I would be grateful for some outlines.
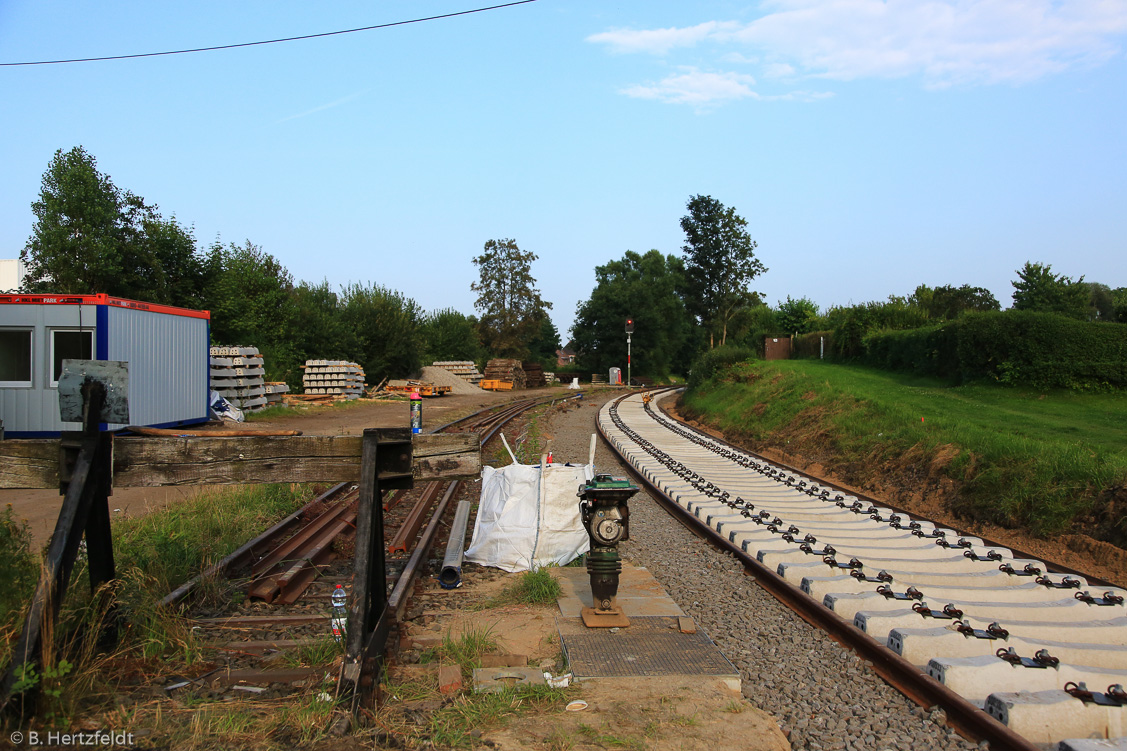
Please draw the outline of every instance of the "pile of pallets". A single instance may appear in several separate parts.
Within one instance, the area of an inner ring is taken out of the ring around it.
[[[432,363],[434,367],[439,367],[455,375],[472,384],[476,385],[483,379],[483,374],[477,370],[475,363],[472,361],[437,361]]]
[[[544,371],[543,376],[544,374],[545,383],[548,385],[552,385],[558,382],[554,372]]]
[[[526,385],[526,375],[521,366],[521,361],[513,359],[493,359],[487,363],[482,384],[482,388],[489,388],[484,385],[485,380],[511,384],[511,389],[523,389]]]
[[[331,396],[351,400],[359,398],[364,393],[365,375],[361,366],[354,362],[334,360],[307,360],[303,367],[303,394],[314,396]]]
[[[537,388],[545,386],[546,382],[543,367],[540,363],[529,361],[522,363],[522,368],[526,375],[526,384],[527,388]]]
[[[390,393],[410,394],[417,393],[421,396],[426,397],[442,396],[451,392],[452,386],[438,385],[432,383],[414,380],[391,380],[384,386],[383,391]]]
[[[233,405],[244,411],[257,411],[267,406],[263,359],[257,348],[249,346],[212,346],[210,350],[210,388],[215,391]]]

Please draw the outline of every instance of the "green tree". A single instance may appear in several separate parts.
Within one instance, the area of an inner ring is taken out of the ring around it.
[[[343,321],[357,336],[357,347],[352,358],[364,368],[367,381],[374,384],[385,378],[402,378],[418,371],[421,365],[422,348],[419,329],[422,313],[416,302],[398,292],[373,284],[350,284],[343,289]]]
[[[175,218],[163,220],[156,206],[147,204],[142,198],[117,187],[108,176],[98,170],[95,158],[79,146],[65,152],[57,150],[42,178],[40,196],[31,206],[36,218],[32,233],[20,255],[28,270],[25,288],[32,292],[101,293],[187,307],[200,307],[207,282],[205,262],[198,252],[192,230],[179,224]]]
[[[726,342],[728,325],[739,309],[757,305],[760,296],[748,288],[753,279],[768,270],[754,255],[757,244],[746,231],[747,222],[730,207],[709,196],[695,195],[687,203],[688,214],[681,218],[680,225],[686,236],[686,243],[682,248],[685,258],[686,284],[685,303],[709,333],[710,346],[714,346],[717,332],[722,345]]]
[[[293,382],[297,379],[300,354],[294,338],[295,305],[292,297],[293,276],[277,259],[248,240],[241,246],[232,243],[225,247],[217,239],[211,248],[207,261],[208,272],[212,279],[206,294],[207,307],[211,312],[211,334],[213,343],[227,345],[246,345],[258,347],[264,356],[268,380],[285,380]]]
[[[907,300],[908,303],[916,306],[925,311],[932,319],[950,320],[967,311],[976,311],[980,312],[1000,310],[1000,303],[989,290],[964,284],[957,288],[951,285],[945,285],[933,289],[921,284]]]
[[[1110,291],[1115,311],[1115,320],[1121,323],[1127,323],[1127,287],[1118,287]]]
[[[425,362],[460,360],[479,362],[484,359],[485,353],[477,328],[477,322],[474,317],[465,315],[451,308],[431,312],[422,319],[420,327]]]
[[[291,340],[295,349],[296,361],[299,365],[307,359],[322,359],[351,360],[359,348],[358,333],[345,323],[343,310],[344,304],[339,295],[330,288],[326,279],[317,284],[302,282],[291,290],[290,297],[293,308]]]
[[[553,369],[557,360],[556,352],[560,349],[559,332],[547,312],[541,311],[539,327],[529,342],[529,359],[539,363],[549,370]]]
[[[579,303],[572,341],[580,364],[592,372],[601,372],[612,366],[625,368],[627,357],[625,322],[629,316],[635,323],[635,331],[632,337],[633,373],[661,377],[687,369],[687,362],[683,358],[692,352],[686,346],[692,323],[679,293],[684,283],[684,265],[680,258],[651,250],[644,255],[628,250],[622,258],[595,268],[596,286],[589,299]]]
[[[531,263],[538,259],[534,253],[521,250],[513,239],[487,240],[482,254],[472,260],[479,270],[479,281],[471,283],[471,290],[478,294],[474,307],[482,313],[479,325],[482,341],[492,356],[522,358],[528,354],[528,344],[538,332],[541,323],[538,313],[550,309],[552,304],[542,300],[531,272]]]
[[[1018,272],[1018,280],[1011,282],[1015,289],[1013,296],[1013,309],[1056,313],[1079,319],[1087,319],[1091,293],[1083,282],[1083,277],[1074,281],[1069,277],[1052,273],[1051,265],[1027,262]]]
[[[141,299],[189,308],[201,308],[207,297],[206,290],[212,280],[206,260],[198,251],[193,229],[179,224],[175,217],[165,220],[154,210],[142,222],[144,242],[152,262],[153,286],[147,298],[142,290],[136,293]]]
[[[1116,304],[1111,289],[1105,284],[1090,282],[1084,284],[1089,291],[1088,320],[1106,322],[1117,322]]]
[[[818,317],[818,306],[806,297],[793,299],[788,295],[785,302],[780,302],[777,308],[777,324],[784,334],[802,334],[814,330]]]
[[[20,256],[26,267],[25,288],[34,292],[132,294],[134,290],[129,283],[134,274],[136,259],[130,257],[123,195],[108,176],[98,171],[95,158],[78,145],[67,152],[58,149],[43,176],[39,198],[31,206],[36,219],[31,236]]]

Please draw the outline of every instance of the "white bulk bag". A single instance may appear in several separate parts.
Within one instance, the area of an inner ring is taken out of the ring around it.
[[[594,476],[593,465],[549,464],[544,467],[514,464],[498,469],[487,466],[483,468],[481,498],[471,543],[465,554],[465,560],[511,572],[518,572],[549,565],[566,565],[589,549],[589,539],[582,522],[577,494],[579,487]]]

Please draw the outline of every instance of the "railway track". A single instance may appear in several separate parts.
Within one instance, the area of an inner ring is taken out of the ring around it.
[[[190,615],[190,629],[198,636],[207,656],[193,675],[176,678],[164,688],[170,695],[183,690],[200,694],[243,690],[276,698],[323,684],[328,689],[335,681],[325,681],[324,658],[342,650],[332,646],[329,625],[330,598],[338,585],[351,590],[358,485],[342,483],[332,487],[164,598],[163,606],[184,606]],[[404,619],[418,577],[426,571],[430,553],[446,530],[442,522],[456,497],[467,494],[461,482],[431,482],[409,490],[388,492],[383,499],[388,598],[386,603],[396,622]],[[479,433],[483,446],[508,422],[549,400],[527,399],[475,413],[434,430]],[[213,607],[205,595],[216,587],[231,589],[231,582],[246,596],[242,603]]]
[[[968,738],[991,741],[991,748],[1030,748],[1071,738],[1122,738],[1127,735],[1127,615],[1122,590],[1072,571],[845,492],[686,427],[634,396],[610,402],[600,411],[599,428],[606,439],[674,514],[751,567],[762,585],[806,619],[870,660],[882,677],[923,706],[943,706],[950,724]]]

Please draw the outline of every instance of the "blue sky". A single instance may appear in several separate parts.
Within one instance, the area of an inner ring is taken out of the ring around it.
[[[1127,0],[953,0],[767,0],[760,3],[539,0],[517,7],[387,29],[243,49],[107,62],[0,68],[0,257],[16,257],[30,234],[42,174],[55,150],[82,145],[120,188],[129,189],[194,228],[199,244],[250,240],[278,258],[300,281],[375,282],[403,292],[428,310],[445,307],[473,313],[473,258],[487,239],[510,237],[540,256],[532,271],[563,335],[594,285],[594,268],[631,250],[679,253],[683,238],[678,223],[690,195],[710,194],[745,216],[768,272],[753,285],[771,303],[805,295],[824,308],[909,293],[920,283],[983,286],[1010,305],[1014,273],[1026,260],[1048,263],[1058,272],[1117,287],[1127,285]],[[356,2],[72,2],[0,0],[0,62],[118,55],[247,42],[373,25],[482,7],[467,0]]]

